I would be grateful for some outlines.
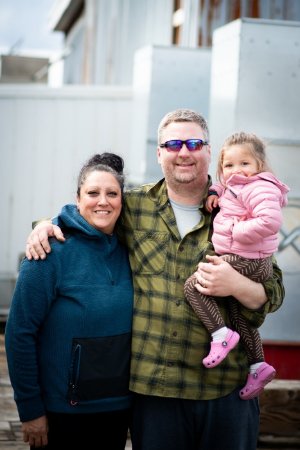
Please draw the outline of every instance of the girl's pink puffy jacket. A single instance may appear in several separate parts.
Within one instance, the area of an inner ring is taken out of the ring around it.
[[[218,183],[211,185],[210,190],[216,191],[219,197],[220,212],[215,216],[212,240],[216,254],[234,253],[249,259],[264,258],[270,256],[277,251],[279,239],[278,233],[282,224],[282,207],[287,204],[287,194],[290,187],[279,181],[271,172],[263,172],[256,175],[248,177],[237,174],[232,175],[228,180],[225,187]]]

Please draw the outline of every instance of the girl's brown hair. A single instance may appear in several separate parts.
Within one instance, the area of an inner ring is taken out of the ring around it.
[[[223,176],[222,178],[223,169],[224,152],[230,147],[234,145],[243,145],[247,146],[249,150],[257,162],[258,166],[258,172],[270,171],[266,156],[265,147],[265,143],[253,133],[238,132],[229,136],[224,142],[219,154],[218,160],[217,171],[217,179],[221,182],[223,182]]]

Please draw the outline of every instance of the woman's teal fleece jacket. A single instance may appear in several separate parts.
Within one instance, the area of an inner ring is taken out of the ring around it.
[[[60,413],[92,413],[123,409],[130,406],[131,398],[128,391],[133,298],[132,278],[126,248],[120,243],[115,235],[109,236],[89,225],[78,212],[75,205],[66,205],[58,217],[58,223],[65,233],[66,241],[61,243],[53,239],[51,243],[52,250],[45,260],[31,261],[25,259],[22,263],[11,306],[5,332],[6,348],[9,372],[21,421],[28,421],[40,417],[48,411]]]

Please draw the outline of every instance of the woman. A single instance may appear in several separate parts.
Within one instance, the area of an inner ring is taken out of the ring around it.
[[[63,208],[56,222],[64,229],[67,240],[63,243],[54,240],[51,254],[45,261],[30,261],[26,259],[22,263],[6,327],[6,349],[9,372],[22,427],[24,441],[34,448],[44,446],[48,449],[55,449],[62,445],[62,438],[67,444],[86,448],[90,445],[101,449],[124,450],[130,416],[131,397],[128,390],[133,293],[131,273],[126,249],[122,246],[114,232],[115,225],[121,212],[124,183],[122,158],[113,154],[94,155],[81,170],[78,178],[77,205],[68,205]]]

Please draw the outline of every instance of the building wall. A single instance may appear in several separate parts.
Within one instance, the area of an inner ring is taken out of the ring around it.
[[[133,65],[133,58],[136,50],[147,45],[172,45],[172,22],[173,0],[120,0],[86,0],[84,9],[81,15],[75,22],[71,29],[66,34],[65,45],[70,50],[69,54],[65,59],[65,71],[64,82],[71,84],[77,83],[111,85],[126,85],[132,83]]]
[[[82,165],[88,157],[97,152],[111,151],[121,155],[126,160],[130,146],[132,95],[131,88],[110,88],[66,87],[59,89],[50,89],[46,87],[35,87],[1,85],[0,90],[0,150],[1,154],[0,177],[2,184],[2,218],[0,224],[0,307],[10,301],[12,282],[17,273],[20,255],[24,252],[26,238],[31,229],[32,221],[39,218],[54,216],[64,204],[75,201],[77,175]]]
[[[283,305],[277,313],[269,315],[261,330],[262,337],[275,340],[299,341],[298,318],[300,314],[299,289],[300,261],[300,180],[298,175],[300,164],[300,132],[298,114],[300,107],[300,22],[274,21],[259,19],[239,19],[215,31],[213,40],[209,118],[212,148],[212,156],[211,173],[215,176],[218,152],[225,138],[232,133],[238,131],[246,131],[256,133],[267,142],[267,156],[271,167],[277,176],[290,187],[288,206],[283,210],[284,220],[280,233],[280,247],[275,256],[283,272],[286,291],[286,297]]]
[[[64,82],[71,84],[81,83],[88,84],[101,84],[110,85],[131,84],[133,80],[133,64],[135,52],[142,47],[155,45],[197,48],[211,47],[213,34],[216,29],[240,17],[280,20],[300,21],[300,2],[296,0],[176,0],[72,0],[66,10],[60,13],[69,16],[69,20],[65,20],[65,26],[61,25],[57,29],[64,31],[66,36],[65,43],[68,55],[65,59],[65,73]],[[81,8],[75,8],[79,3],[83,4]]]
[[[162,117],[169,111],[184,107],[199,111],[206,117],[208,117],[210,85],[211,50],[203,48],[174,47],[166,46],[147,46],[136,52],[134,62],[133,99],[132,142],[131,163],[133,181],[138,184],[157,180],[162,177],[161,167],[157,162],[157,128]],[[140,158],[135,158],[138,152]]]

